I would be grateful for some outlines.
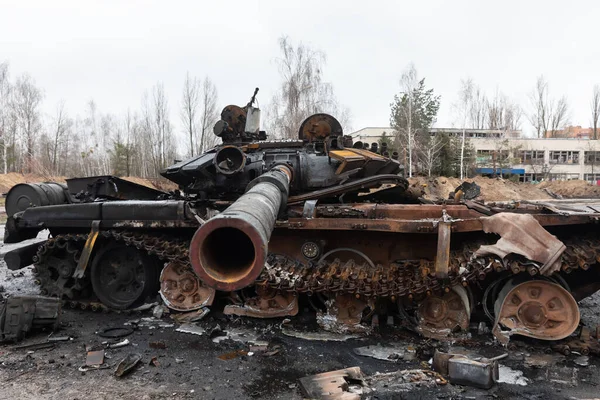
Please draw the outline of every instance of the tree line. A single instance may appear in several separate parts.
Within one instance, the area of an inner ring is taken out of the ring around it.
[[[0,65],[0,172],[40,172],[47,175],[73,176],[111,174],[153,178],[174,160],[196,155],[219,143],[211,131],[221,111],[216,84],[208,77],[199,78],[189,73],[184,77],[181,97],[174,101],[168,98],[160,81],[141,96],[140,106],[125,110],[119,115],[101,112],[93,100],[87,102],[83,115],[71,115],[64,100],[55,105],[52,115],[43,115],[44,92],[27,72],[13,78],[7,61]],[[390,122],[395,134],[380,139],[387,142],[391,151],[397,150],[409,176],[424,175],[466,176],[473,167],[476,155],[465,134],[465,129],[491,129],[507,132],[519,130],[525,118],[531,123],[538,138],[545,135],[558,136],[571,120],[567,97],[551,97],[548,82],[541,75],[530,94],[527,112],[509,96],[497,91],[490,97],[470,79],[462,79],[457,97],[452,106],[457,125],[462,129],[462,135],[428,134],[436,121],[441,99],[419,74],[411,63],[401,75],[399,92],[390,105]],[[263,109],[263,126],[272,137],[295,138],[301,122],[311,114],[323,112],[334,115],[340,121],[345,132],[351,132],[351,111],[338,101],[332,84],[325,79],[324,72],[327,58],[324,52],[284,36],[279,39],[279,55],[276,59],[279,75],[279,83],[271,99]],[[595,140],[600,112],[600,87],[596,85],[593,91],[591,114]],[[499,148],[506,141],[499,140]]]
[[[173,101],[167,97],[163,84],[159,82],[141,96],[141,106],[125,110],[119,115],[102,112],[93,99],[88,102],[82,115],[72,115],[64,101],[58,102],[52,115],[45,115],[42,111],[44,91],[28,73],[12,77],[9,62],[0,62],[0,172],[41,173],[45,175],[76,176],[109,174],[155,178],[161,170],[178,159],[196,155],[216,145],[219,139],[213,135],[213,126],[219,118],[221,107],[219,103],[217,87],[209,77],[200,79],[189,73],[185,76],[180,99]],[[324,80],[323,67],[326,62],[325,54],[302,44],[295,44],[287,37],[281,37],[279,41],[280,55],[277,60],[281,81],[278,89],[264,111],[263,124],[274,137],[289,138],[297,137],[297,129],[304,118],[318,112],[327,112],[337,116],[348,130],[350,118],[349,110],[338,103],[331,84]],[[179,124],[175,124],[172,115],[178,117]]]

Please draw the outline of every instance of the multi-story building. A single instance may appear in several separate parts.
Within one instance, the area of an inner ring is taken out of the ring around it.
[[[521,138],[518,131],[508,132],[497,130],[482,130],[468,129],[464,132],[477,153],[476,166],[476,172],[483,174],[506,174],[519,175],[520,181],[560,180],[580,179],[595,182],[600,181],[600,141],[578,138]],[[377,142],[385,132],[387,137],[394,137],[394,130],[388,126],[381,128],[364,128],[351,134],[355,141],[359,140],[365,142]],[[462,135],[463,129],[452,129],[432,128],[429,133],[433,135],[439,132],[443,132],[458,136]]]

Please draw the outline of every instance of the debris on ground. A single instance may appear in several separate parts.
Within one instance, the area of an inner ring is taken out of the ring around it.
[[[134,308],[129,311],[135,312],[139,312],[146,311],[152,309],[158,305],[159,304],[155,302],[153,303],[147,303],[135,308]]]
[[[256,345],[268,345],[268,342],[258,339],[259,335],[257,332],[250,330],[245,330],[233,328],[227,331],[220,331],[218,335],[213,335],[214,329],[210,336],[211,336],[213,343],[219,343],[225,340],[231,340],[237,342],[246,343]]]
[[[168,314],[169,312],[169,308],[164,305],[155,305],[152,312],[154,317],[154,318],[161,319],[164,314]]]
[[[392,395],[401,392],[414,391],[417,387],[424,388],[432,388],[438,386],[447,384],[446,379],[437,372],[426,369],[412,369],[408,370],[403,370],[386,373],[378,373],[364,378],[364,386],[363,393],[369,393],[373,392],[382,395],[386,393]]]
[[[359,400],[362,392],[363,380],[364,376],[359,367],[348,368],[304,377],[299,379],[300,383],[300,387],[303,393],[307,398],[316,399],[332,399],[355,400]]]
[[[57,298],[38,296],[10,296],[3,301],[0,305],[0,342],[9,341],[16,342],[22,340],[24,336],[33,330],[49,329],[54,330],[58,327],[61,310],[61,301]]]
[[[136,354],[132,353],[119,362],[116,369],[114,374],[118,377],[122,377],[131,372],[134,367],[141,361],[142,357],[140,354]]]
[[[191,324],[183,324],[179,326],[176,330],[176,332],[186,333],[191,334],[198,335],[202,335],[206,333],[205,329],[197,325],[193,324],[189,323]]]
[[[577,357],[572,361],[577,365],[583,367],[587,367],[589,364],[589,356],[585,355],[582,355]]]
[[[523,376],[523,372],[519,370],[515,370],[507,366],[503,365],[499,365],[499,376],[497,381],[500,383],[506,383],[516,385],[525,386],[529,384],[529,379]]]
[[[105,353],[104,350],[97,350],[93,351],[89,351],[87,352],[86,361],[86,366],[91,366],[95,367],[96,366],[102,365],[104,362]]]
[[[380,344],[373,345],[356,348],[353,350],[355,354],[362,356],[370,357],[381,360],[396,362],[400,360],[407,361],[413,361],[416,357],[416,348],[412,346],[400,345],[383,346]]]
[[[129,327],[123,326],[116,327],[110,327],[104,328],[96,333],[97,335],[104,338],[116,339],[125,337],[133,333],[133,329]]]
[[[327,332],[317,331],[319,332],[307,332],[299,331],[283,327],[281,331],[284,335],[297,338],[306,340],[319,341],[345,341],[351,339],[359,339],[363,336],[356,334],[342,334]]]
[[[237,350],[219,355],[218,358],[222,360],[230,360],[241,356],[245,356],[249,355],[248,351],[244,350]]]
[[[489,389],[499,380],[499,366],[497,361],[508,356],[508,353],[494,358],[474,357],[470,357],[463,354],[450,353],[446,353],[436,350],[434,354],[432,365],[433,370],[448,378],[451,383],[462,385],[472,386],[484,389]]]
[[[169,328],[174,327],[174,324],[165,322],[160,319],[153,317],[138,318],[140,319],[131,320],[123,325],[128,325],[136,327],[145,327],[149,329],[165,328]]]
[[[166,349],[167,347],[165,342],[163,341],[153,341],[149,342],[149,347],[155,349]]]
[[[116,343],[109,343],[107,344],[107,348],[112,348],[110,349],[118,348],[126,346],[130,344],[130,341],[127,339],[125,339],[121,341]]]

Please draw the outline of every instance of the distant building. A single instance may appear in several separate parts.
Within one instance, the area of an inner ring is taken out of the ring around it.
[[[554,132],[550,131],[545,131],[545,138],[565,138],[588,139],[593,138],[593,128],[583,128],[580,126],[570,126],[563,129]],[[600,136],[600,126],[598,129],[598,136]]]
[[[589,140],[590,135],[584,135],[585,129],[579,131],[580,137],[575,129],[565,130],[575,136],[560,138],[522,138],[519,131],[509,132],[494,130],[486,130],[466,129],[465,133],[476,152],[476,172],[482,174],[510,174],[519,176],[519,180],[524,182],[546,180],[563,180],[580,179],[595,183],[600,181],[600,141]],[[361,141],[369,143],[378,142],[385,131],[387,137],[395,137],[394,130],[389,127],[367,127],[350,134],[354,141]],[[462,129],[448,128],[432,128],[429,133],[433,135],[440,132],[458,136],[462,135]],[[502,137],[509,141],[498,141]]]
[[[395,137],[395,130],[391,127],[366,127],[350,134],[353,138],[354,141],[359,141],[371,143],[379,141],[384,134],[388,137]],[[490,130],[488,129],[466,129],[464,130],[466,138],[499,138],[503,137],[510,138],[517,138],[521,136],[521,131]],[[463,132],[463,129],[455,128],[430,128],[428,132],[432,135],[440,133],[445,133],[451,136],[462,136]]]

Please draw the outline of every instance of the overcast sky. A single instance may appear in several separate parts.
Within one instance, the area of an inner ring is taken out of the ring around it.
[[[259,101],[265,105],[278,84],[278,37],[288,35],[293,42],[302,42],[326,53],[325,79],[333,84],[337,98],[352,111],[352,128],[389,125],[389,105],[399,88],[399,77],[410,62],[414,63],[418,72],[443,100],[436,126],[451,126],[455,121],[452,108],[461,79],[470,77],[491,95],[497,88],[528,109],[528,95],[540,73],[548,79],[552,96],[568,95],[574,125],[590,126],[590,101],[593,85],[600,82],[599,19],[600,1],[350,1],[130,1],[50,1],[0,0],[0,61],[9,60],[12,77],[28,71],[45,91],[44,110],[51,113],[60,99],[64,99],[71,114],[82,113],[88,100],[95,99],[99,111],[120,114],[140,107],[142,93],[159,81],[164,83],[169,99],[173,121],[179,123],[178,112],[185,71],[200,77],[209,76],[217,85],[220,105],[246,103],[254,87],[260,86]],[[531,129],[524,117],[524,131]]]

